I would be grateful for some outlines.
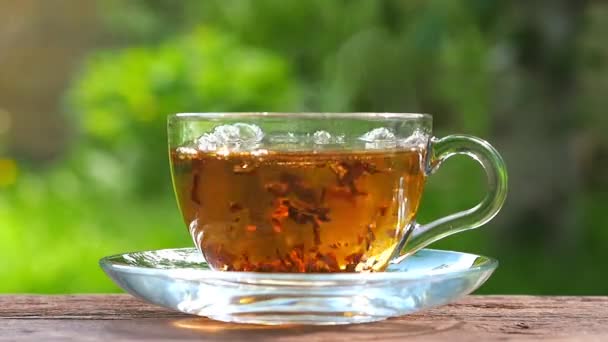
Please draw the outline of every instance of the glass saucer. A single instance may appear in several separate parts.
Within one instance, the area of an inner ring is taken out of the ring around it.
[[[220,272],[211,270],[200,253],[193,248],[137,252],[106,257],[100,260],[101,267],[121,288],[133,295],[151,303],[183,312],[208,317],[219,321],[261,324],[304,324],[327,325],[371,322],[415,312],[448,303],[474,291],[486,281],[498,265],[497,261],[486,257],[471,254],[448,251],[424,249],[398,263],[391,264],[386,272],[366,273],[293,274],[287,273]]]

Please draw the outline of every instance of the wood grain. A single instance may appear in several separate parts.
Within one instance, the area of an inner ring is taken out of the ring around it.
[[[416,341],[441,340],[459,341],[464,340],[559,340],[608,341],[608,297],[548,297],[526,296],[469,296],[458,302],[422,313],[370,324],[328,327],[296,326],[280,327],[228,324],[178,313],[144,303],[127,295],[80,295],[58,296],[5,295],[0,297],[0,340],[76,340],[80,341],[169,340],[242,340],[251,341],[266,340],[297,341],[363,341],[367,340],[392,341],[412,340]]]

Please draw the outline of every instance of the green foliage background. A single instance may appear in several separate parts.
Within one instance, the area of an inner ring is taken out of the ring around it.
[[[608,294],[608,275],[602,261],[608,257],[605,209],[608,202],[606,119],[606,85],[608,49],[601,42],[607,29],[600,13],[608,13],[606,5],[563,10],[567,0],[537,6],[501,1],[345,1],[215,0],[182,2],[170,1],[111,1],[99,2],[103,23],[118,38],[118,47],[101,49],[88,57],[65,96],[66,111],[75,133],[64,155],[43,170],[15,156],[20,170],[15,182],[0,189],[0,292],[88,292],[119,291],[95,265],[101,256],[127,251],[191,245],[172,196],[166,153],[165,115],[175,112],[218,111],[380,111],[433,113],[437,136],[458,132],[482,136],[503,151],[513,177],[510,200],[502,214],[485,228],[454,236],[434,246],[495,256],[502,262],[499,270],[481,291],[487,293]],[[484,193],[483,174],[472,160],[450,160],[428,183],[420,215],[421,223],[473,205]],[[536,17],[548,12],[564,21],[564,33],[548,37]]]

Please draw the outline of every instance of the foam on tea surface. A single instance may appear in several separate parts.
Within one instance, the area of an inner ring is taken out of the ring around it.
[[[202,151],[221,151],[223,155],[232,152],[238,152],[258,150],[293,151],[328,150],[375,150],[401,148],[424,148],[428,140],[428,135],[419,130],[414,131],[409,137],[398,137],[390,129],[383,127],[375,128],[357,137],[347,137],[343,134],[333,134],[323,130],[319,130],[312,133],[276,132],[266,135],[258,125],[243,123],[235,123],[215,127],[212,132],[205,133],[182,148],[192,148]]]
[[[353,139],[320,130],[311,134],[277,133],[266,135],[254,124],[222,125],[197,139],[196,143],[173,149],[171,155],[176,192],[182,213],[195,243],[213,268],[221,270],[281,272],[345,272],[382,270],[388,263],[396,246],[400,243],[416,213],[425,180],[423,165],[426,136],[422,134],[400,139],[387,128],[379,128]]]

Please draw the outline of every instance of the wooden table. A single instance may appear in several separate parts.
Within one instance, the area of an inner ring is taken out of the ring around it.
[[[229,324],[198,317],[181,314],[146,304],[127,295],[80,295],[58,296],[5,295],[0,297],[0,340],[34,340],[38,341],[61,340],[93,341],[140,340],[235,340],[246,341],[269,340],[302,341],[360,341],[447,340],[451,342],[459,340],[474,340],[479,342],[495,339],[536,340],[571,340],[608,341],[608,297],[546,297],[524,296],[470,296],[456,303],[422,313],[380,322],[359,325],[322,327],[306,326],[275,327]]]

